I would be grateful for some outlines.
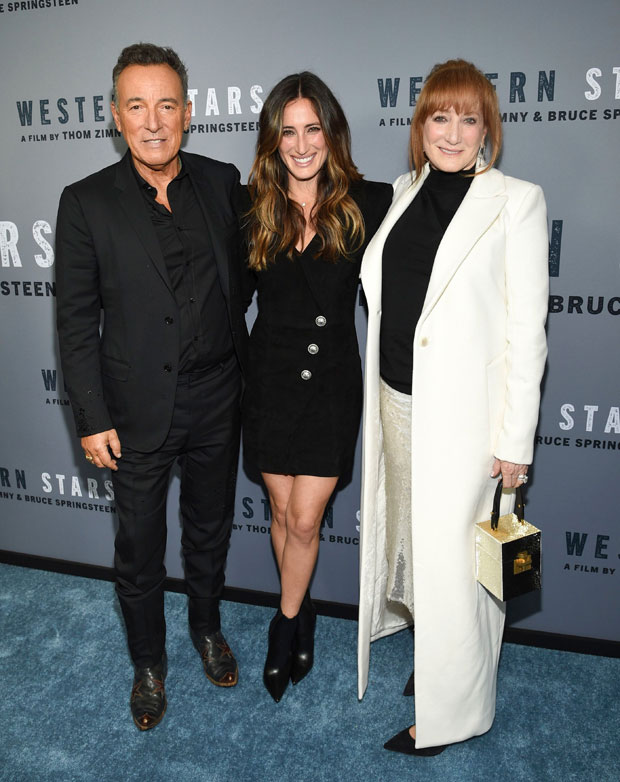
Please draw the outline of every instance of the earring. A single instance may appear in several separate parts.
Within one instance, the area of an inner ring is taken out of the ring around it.
[[[486,164],[485,157],[484,158],[485,153],[485,149],[484,145],[481,145],[477,157],[477,161],[476,168],[479,169],[483,168]]]

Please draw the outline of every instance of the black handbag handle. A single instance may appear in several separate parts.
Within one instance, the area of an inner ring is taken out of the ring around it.
[[[503,485],[503,479],[500,477],[495,491],[491,516],[491,529],[495,531],[498,527],[501,497]],[[524,523],[524,504],[521,486],[517,486],[515,491],[516,497],[515,509],[514,511],[520,523]]]

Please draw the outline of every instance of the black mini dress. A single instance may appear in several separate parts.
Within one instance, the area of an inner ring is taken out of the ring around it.
[[[358,297],[359,271],[363,251],[387,212],[392,198],[392,186],[382,183],[362,181],[351,186],[350,194],[359,206],[365,225],[365,244],[349,259],[341,258],[335,263],[316,256],[318,240],[315,236],[302,253],[295,253],[291,260],[282,254],[254,275],[258,296],[258,314],[250,336],[247,381],[244,395],[243,440],[245,458],[262,472],[330,477],[346,475],[353,463],[362,406],[362,378],[354,315]]]

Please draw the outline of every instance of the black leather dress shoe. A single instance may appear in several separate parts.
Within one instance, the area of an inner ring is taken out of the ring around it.
[[[238,666],[235,658],[221,631],[219,630],[213,633],[200,635],[192,631],[191,635],[195,646],[201,656],[206,676],[215,686],[226,687],[231,687],[236,685],[238,681]]]
[[[167,704],[164,683],[167,672],[167,663],[165,653],[158,665],[140,668],[136,667],[130,700],[130,708],[135,725],[142,731],[148,730],[156,726],[162,719],[165,713]]]
[[[447,745],[443,745],[421,748],[416,748],[416,743],[409,733],[409,728],[405,728],[384,744],[384,748],[393,751],[399,752],[405,754],[417,756],[434,756],[439,754],[445,750]]]
[[[313,666],[315,624],[316,626],[316,611],[311,601],[309,592],[306,593],[297,618],[297,625],[294,642],[291,672],[291,681],[293,685],[297,684],[309,673]]]

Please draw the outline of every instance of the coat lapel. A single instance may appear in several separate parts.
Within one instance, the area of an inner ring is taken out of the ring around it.
[[[200,168],[192,164],[188,156],[180,153],[183,166],[187,166],[194,189],[207,226],[212,245],[220,282],[226,301],[230,299],[230,283],[229,254],[226,244],[226,236],[232,229],[226,227],[221,218],[218,210],[213,206],[221,200],[221,195],[215,189],[209,178],[204,175]]]
[[[498,216],[507,201],[504,176],[495,169],[474,178],[473,182],[448,227],[438,248],[423,308],[419,323],[426,318],[437,302],[461,265],[479,240]]]
[[[135,232],[157,271],[168,289],[172,292],[172,288],[163,256],[156,234],[144,203],[144,197],[140,192],[138,184],[131,168],[130,153],[128,151],[118,167],[115,185],[118,191],[118,201],[130,227]]]
[[[322,295],[325,290],[324,279],[323,273],[326,269],[327,262],[318,258],[313,257],[313,248],[312,248],[294,257],[294,262],[299,263],[311,293],[321,313],[326,312],[326,297]]]

